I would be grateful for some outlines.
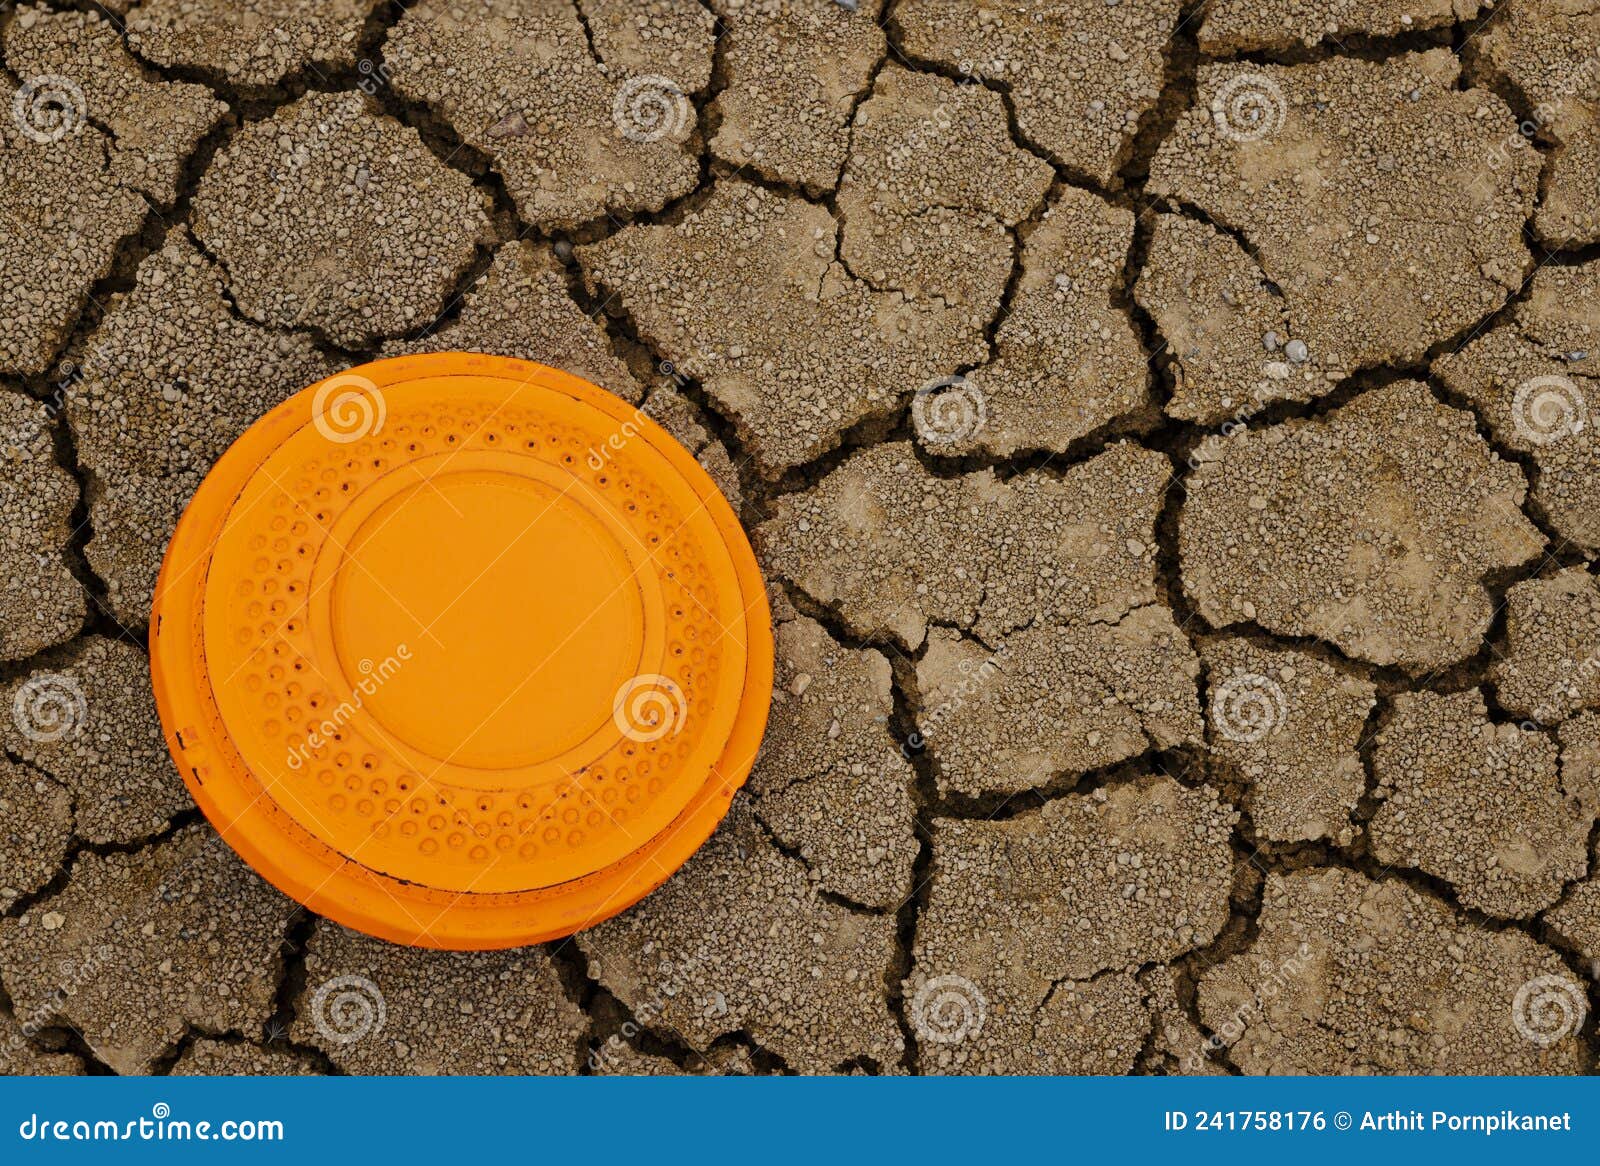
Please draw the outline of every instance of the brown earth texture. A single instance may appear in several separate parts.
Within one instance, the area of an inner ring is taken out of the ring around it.
[[[414,0],[44,0],[0,8],[0,1071],[19,1074],[1590,1073],[1600,1048],[1600,196],[1600,8],[1551,0]],[[243,866],[194,807],[161,742],[144,643],[154,579],[176,518],[213,461],[262,412],[319,377],[376,357],[441,348],[508,354],[565,366],[648,410],[696,454],[745,521],[770,585],[778,660],[767,746],[719,832],[666,885],[629,911],[565,942],[462,954],[391,946],[305,913]]]

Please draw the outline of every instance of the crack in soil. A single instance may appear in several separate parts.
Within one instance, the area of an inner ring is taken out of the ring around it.
[[[528,239],[564,244],[569,294],[631,366],[668,364],[625,307],[595,293],[569,248],[609,237],[631,225],[672,225],[704,203],[717,181],[735,176],[828,209],[843,230],[835,199],[848,154],[830,192],[808,190],[716,158],[710,145],[720,118],[717,99],[729,83],[726,25],[717,17],[710,85],[693,97],[698,124],[700,176],[694,188],[656,211],[614,212],[560,231],[546,231],[522,218],[491,156],[467,145],[446,118],[423,103],[403,96],[383,77],[382,48],[406,6],[389,1],[373,7],[356,41],[356,66],[307,63],[273,86],[240,86],[205,67],[163,67],[134,53],[121,22],[122,41],[149,76],[203,84],[228,105],[230,113],[190,152],[169,209],[149,205],[142,226],[118,244],[111,274],[96,283],[57,357],[83,351],[112,293],[130,290],[140,264],[161,245],[170,224],[188,224],[192,197],[215,155],[247,124],[270,116],[310,90],[366,92],[376,109],[415,130],[435,157],[490,195],[494,233],[459,274],[443,309],[414,339],[429,335],[458,316],[461,303],[508,241]],[[1041,205],[1012,229],[1013,267],[985,332],[991,361],[1022,272],[1022,246],[1027,230],[1068,184],[1135,212],[1134,237],[1124,263],[1117,301],[1141,337],[1158,406],[1171,400],[1175,386],[1164,337],[1130,292],[1147,262],[1155,210],[1186,214],[1226,232],[1259,263],[1259,254],[1242,232],[1179,200],[1153,200],[1145,191],[1151,159],[1195,100],[1199,64],[1220,59],[1283,66],[1346,57],[1377,61],[1448,46],[1464,59],[1460,86],[1488,88],[1524,120],[1532,106],[1525,94],[1483,62],[1471,41],[1502,8],[1477,20],[1385,37],[1350,36],[1314,47],[1202,57],[1193,28],[1205,4],[1186,4],[1166,48],[1160,95],[1122,148],[1114,184],[1105,186],[1028,139],[1019,128],[1011,86],[907,54],[891,0],[881,15],[887,46],[851,103],[848,126],[892,57],[911,70],[984,86],[1001,95],[1012,143],[1051,164],[1057,178]],[[1492,720],[1510,719],[1498,702],[1488,667],[1505,646],[1505,590],[1514,583],[1578,562],[1531,496],[1522,511],[1557,551],[1534,567],[1515,569],[1485,581],[1497,615],[1474,657],[1421,676],[1356,660],[1319,638],[1275,635],[1252,625],[1231,626],[1225,634],[1304,651],[1379,687],[1359,742],[1366,786],[1353,818],[1362,828],[1348,846],[1260,841],[1234,787],[1223,791],[1242,817],[1231,841],[1237,865],[1227,921],[1214,941],[1173,960],[1181,1006],[1201,1031],[1195,988],[1204,972],[1254,944],[1266,875],[1312,866],[1339,866],[1381,881],[1396,880],[1443,903],[1474,928],[1519,931],[1556,949],[1600,1005],[1593,970],[1542,920],[1499,920],[1462,907],[1448,883],[1420,871],[1385,867],[1372,857],[1365,827],[1378,807],[1374,744],[1400,693],[1483,687]],[[896,939],[884,977],[888,1004],[905,1038],[905,1069],[920,1071],[919,1052],[901,985],[913,969],[916,932],[931,892],[935,817],[1012,817],[1058,798],[1162,772],[1188,785],[1217,781],[1203,749],[1156,750],[1088,774],[1059,775],[1022,794],[976,798],[939,794],[937,766],[925,748],[909,749],[918,851],[912,870],[913,892],[896,911]],[[1207,428],[1158,416],[1131,425],[1111,423],[1059,450],[1033,450],[1006,457],[944,458],[914,447],[928,472],[946,477],[988,468],[1001,476],[1062,472],[1130,436],[1173,459],[1174,471],[1157,525],[1159,594],[1190,639],[1218,633],[1195,610],[1184,591],[1176,535],[1185,495],[1184,468]],[[692,379],[674,383],[739,471],[747,526],[760,521],[778,497],[810,488],[854,453],[878,443],[910,437],[907,401],[864,419],[840,435],[837,447],[769,482],[755,473],[742,428]],[[1404,378],[1424,379],[1441,402],[1471,412],[1488,447],[1538,482],[1534,460],[1493,440],[1482,414],[1431,375],[1435,359],[1505,321],[1531,288],[1527,277],[1520,288],[1470,328],[1432,346],[1419,362],[1362,368],[1311,402],[1275,402],[1248,419],[1254,429],[1325,415],[1364,392]],[[628,1028],[631,1047],[691,1071],[706,1059],[679,1038],[637,1023],[631,1010],[594,978],[578,945],[567,940],[548,949],[570,998],[590,1020],[580,1053],[586,1061]],[[63,417],[54,428],[57,461],[79,485],[72,537],[60,553],[91,601],[84,632],[138,638],[111,616],[103,600],[109,590],[86,559],[94,482],[78,460],[75,439]],[[839,612],[786,584],[792,603],[842,643],[884,651],[893,665],[891,732],[910,741],[921,704],[913,655],[854,630]],[[304,946],[317,920],[302,910],[286,923],[284,965],[267,1031],[287,1030],[305,988]],[[201,817],[189,809],[156,834],[129,844],[94,845],[75,840],[55,879],[17,902],[6,915],[19,915],[62,889],[81,853],[130,853],[162,842]],[[40,1032],[35,1044],[57,1044],[95,1072],[111,1072],[76,1033],[54,1028]],[[720,1036],[711,1049],[744,1048],[762,1071],[787,1072],[788,1066],[742,1031]],[[1531,243],[1534,265],[1600,260],[1600,244],[1564,252]],[[204,1034],[192,1028],[160,1059],[167,1069],[201,1036],[245,1042],[243,1033]],[[306,327],[325,354],[351,364],[377,353],[344,348]],[[59,389],[47,374],[22,380],[25,392],[48,402]],[[1545,156],[1536,209],[1546,195],[1551,141],[1539,134],[1529,145]],[[1594,1007],[1582,1035],[1592,1053],[1598,1047]],[[320,1051],[281,1044],[334,1071]],[[877,916],[883,913],[832,895],[838,905]],[[8,676],[28,669],[39,656],[5,666]],[[591,53],[596,53],[587,16],[576,3]],[[848,1062],[840,1068],[879,1071],[877,1064]],[[1208,686],[1202,670],[1197,693],[1204,709]],[[1238,1074],[1224,1046],[1217,1063]],[[51,2],[54,11],[83,6]]]

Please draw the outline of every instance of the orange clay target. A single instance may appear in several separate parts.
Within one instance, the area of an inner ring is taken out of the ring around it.
[[[539,364],[477,355],[441,354],[375,362],[319,383],[289,399],[250,428],[213,467],[180,520],[163,564],[150,627],[155,692],[170,749],[197,802],[228,843],[283,892],[335,921],[396,942],[443,948],[501,948],[567,935],[619,912],[665,881],[712,832],[753,763],[769,709],[773,647],[765,595],[753,553],[730,507],[695,460],[654,422],[590,383]]]

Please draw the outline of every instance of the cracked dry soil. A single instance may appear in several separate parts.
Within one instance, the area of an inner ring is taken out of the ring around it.
[[[0,6],[0,700],[0,1069],[13,1073],[932,1073],[1593,1072],[1600,1045],[1600,527],[1600,102],[1593,101],[1600,15],[1553,0],[1071,0],[704,0],[51,0]],[[632,910],[568,941],[503,953],[446,953],[388,946],[305,914],[241,865],[194,809],[165,754],[148,685],[145,614],[170,528],[210,464],[253,419],[305,384],[361,360],[440,347],[504,353],[566,366],[649,410],[693,451],[741,511],[769,579],[780,660],[767,747],[723,827],[675,878]],[[383,1006],[352,1037],[328,993],[352,981],[374,986]],[[665,78],[644,133],[622,133],[633,78]]]

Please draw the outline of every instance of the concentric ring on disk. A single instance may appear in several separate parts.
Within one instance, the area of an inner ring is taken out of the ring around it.
[[[318,913],[394,942],[445,948],[501,948],[567,935],[617,913],[662,883],[712,832],[753,763],[771,701],[772,635],[762,580],[749,544],[727,502],[692,456],[642,412],[592,384],[541,364],[455,352],[374,362],[308,387],[259,420],[218,461],[186,509],[165,556],[152,615],[150,648],[157,701],[170,750],[195,799],[225,840],[274,885]]]

